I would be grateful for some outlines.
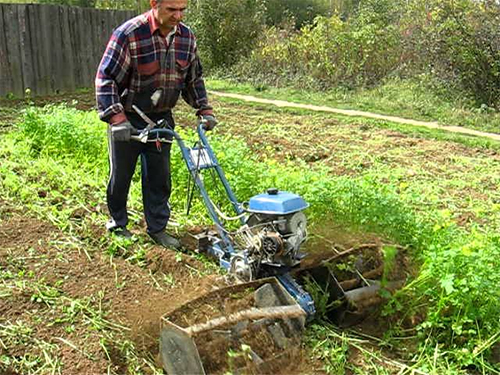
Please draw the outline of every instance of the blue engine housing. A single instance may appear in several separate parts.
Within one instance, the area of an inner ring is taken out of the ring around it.
[[[298,195],[283,191],[279,191],[276,189],[268,189],[266,193],[260,194],[250,198],[247,211],[251,213],[257,213],[271,215],[286,215],[306,209],[309,205],[305,200]]]

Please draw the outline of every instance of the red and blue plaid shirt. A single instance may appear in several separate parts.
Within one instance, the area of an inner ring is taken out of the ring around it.
[[[99,66],[95,82],[97,103],[100,119],[112,123],[123,122],[126,118],[125,112],[133,112],[132,105],[137,105],[144,113],[159,113],[168,111],[175,106],[181,93],[185,101],[198,111],[197,114],[212,114],[212,109],[208,104],[204,82],[202,76],[202,69],[198,56],[195,36],[189,28],[181,23],[167,36],[161,34],[158,24],[151,11],[125,22],[113,32]]]

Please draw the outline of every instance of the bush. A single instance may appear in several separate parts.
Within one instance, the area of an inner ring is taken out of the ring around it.
[[[265,11],[264,0],[198,0],[192,2],[189,7],[186,21],[194,30],[198,38],[200,54],[204,65],[209,68],[220,68],[229,66],[248,55],[255,45],[257,38],[262,35],[265,22]]]
[[[280,81],[286,84],[293,83],[302,86],[306,83],[317,88],[325,88],[340,85],[350,87],[376,84],[393,70],[399,62],[399,33],[394,23],[393,0],[376,1],[370,0],[360,7],[356,15],[345,22],[337,15],[328,18],[319,16],[315,19],[314,24],[303,27],[299,34],[289,29],[284,31],[273,28],[265,33],[266,37],[253,52],[249,60],[243,62],[234,70],[236,75],[242,77],[257,76],[259,80],[264,79],[271,83]]]
[[[434,0],[425,6],[419,2],[412,2],[408,9],[402,32],[405,47],[402,58],[412,71],[423,70],[429,70],[441,80],[458,87],[473,95],[479,105],[483,104],[500,107],[500,52],[498,20],[500,19],[500,7],[499,3],[464,0],[454,1],[450,0]]]
[[[330,11],[328,2],[323,0],[266,0],[266,16],[267,24],[271,26],[281,25],[283,23],[292,20],[295,28],[299,29],[307,24],[312,23],[315,18],[319,15],[327,16]]]
[[[269,27],[248,59],[242,60],[232,71],[232,75],[240,80],[277,85],[293,85],[300,88],[328,89],[340,86],[356,88],[382,84],[387,78],[394,77],[408,78],[426,76],[431,77],[437,87],[445,87],[472,101],[479,107],[500,107],[500,29],[497,24],[500,17],[500,4],[495,2],[464,0],[432,0],[427,2],[391,0],[367,0],[359,3],[347,16],[336,14],[330,17],[320,16],[297,32],[292,24]]]

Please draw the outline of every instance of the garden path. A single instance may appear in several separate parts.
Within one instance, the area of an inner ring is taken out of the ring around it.
[[[309,110],[334,113],[347,116],[362,117],[398,123],[403,124],[423,127],[474,136],[482,137],[500,141],[500,134],[490,133],[466,128],[458,126],[441,125],[437,122],[420,121],[393,116],[383,115],[371,112],[364,111],[340,109],[327,106],[321,106],[277,100],[266,99],[253,96],[215,91],[208,91],[212,95],[242,100],[244,101],[275,105],[279,107],[299,108]]]

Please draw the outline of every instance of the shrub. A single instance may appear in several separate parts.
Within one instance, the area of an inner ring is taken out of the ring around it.
[[[297,32],[291,24],[269,27],[248,59],[241,60],[232,71],[232,75],[240,80],[277,85],[294,85],[301,88],[327,89],[340,86],[355,88],[382,84],[386,79],[394,76],[403,78],[427,76],[431,77],[434,85],[455,90],[462,97],[470,98],[480,107],[500,107],[500,29],[497,24],[500,17],[500,4],[491,1],[451,0],[411,1],[389,0],[366,0],[356,5],[347,17],[343,14],[335,14],[330,17],[320,16]]]
[[[209,68],[220,68],[229,66],[248,55],[255,45],[256,39],[262,35],[265,22],[265,13],[264,0],[198,0],[192,2],[188,8],[187,23],[194,29],[198,39],[203,63]]]
[[[330,11],[328,2],[324,0],[266,0],[266,16],[267,24],[271,26],[279,25],[292,19],[295,28],[299,29],[307,24],[312,23],[316,16],[321,15],[326,16]]]
[[[314,24],[303,27],[299,34],[289,30],[282,31],[272,28],[266,33],[266,37],[253,52],[249,60],[243,62],[234,69],[236,75],[241,78],[253,76],[270,81],[293,82],[302,85],[306,82],[310,86],[321,88],[339,85],[351,87],[362,85],[372,85],[377,83],[396,67],[399,61],[399,36],[397,27],[389,21],[396,17],[392,10],[392,0],[368,1],[358,10],[357,16],[345,21],[337,15],[328,18],[319,16],[315,19]]]
[[[490,2],[463,0],[456,1],[448,0],[435,0],[425,4],[415,1],[410,3],[402,31],[405,45],[403,59],[408,65],[411,70],[429,70],[444,82],[458,86],[475,97],[478,104],[494,105],[499,106],[500,82],[500,30],[497,23],[500,18],[500,7],[498,3]]]

